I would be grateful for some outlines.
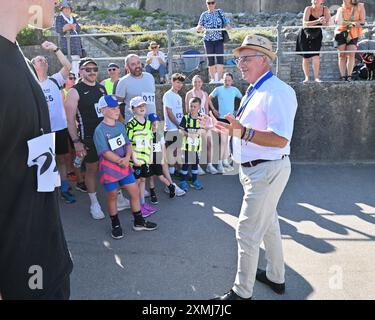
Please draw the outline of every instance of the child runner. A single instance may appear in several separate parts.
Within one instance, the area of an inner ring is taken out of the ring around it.
[[[133,213],[134,219],[133,231],[151,231],[157,228],[156,224],[145,220],[141,214],[139,198],[139,190],[129,162],[132,155],[132,148],[124,127],[118,120],[120,114],[119,103],[113,96],[108,95],[100,98],[98,106],[104,116],[104,120],[97,126],[94,136],[94,141],[99,157],[99,168],[101,176],[100,181],[103,185],[107,193],[108,209],[112,224],[111,236],[115,239],[120,239],[124,236],[118,216],[117,205],[117,199],[118,191],[121,187],[126,190],[130,197],[131,208]]]
[[[175,174],[175,167],[177,156],[178,138],[179,126],[184,114],[182,98],[178,93],[182,89],[186,77],[182,74],[176,73],[171,76],[172,88],[166,92],[163,96],[163,108],[165,124],[164,126],[165,138],[165,143],[167,150],[167,161],[169,165],[169,171],[171,175]]]
[[[141,211],[144,218],[156,212],[157,209],[145,202],[145,186],[146,178],[151,176],[149,165],[150,163],[152,152],[152,144],[153,136],[151,126],[151,122],[145,118],[147,111],[147,107],[146,103],[142,97],[138,96],[130,100],[130,107],[134,115],[134,117],[130,119],[126,126],[128,135],[133,147],[133,152],[132,156],[133,160],[133,165],[135,176],[138,181],[140,202],[141,204]]]
[[[181,170],[182,178],[180,184],[181,189],[187,192],[188,184],[186,180],[188,173],[189,166],[191,163],[192,181],[190,187],[194,188],[198,190],[202,190],[203,188],[202,184],[197,178],[198,174],[199,156],[200,148],[201,150],[202,140],[201,135],[203,130],[200,127],[200,123],[198,119],[199,115],[199,111],[201,103],[201,99],[197,97],[190,99],[189,104],[189,114],[183,116],[182,120],[180,124],[180,131],[184,136],[181,149],[184,153],[184,163]]]
[[[165,184],[169,190],[169,194],[170,198],[174,198],[176,194],[176,187],[171,179],[170,175],[168,170],[167,170],[163,170],[163,165],[165,162],[165,141],[163,135],[158,133],[158,128],[160,119],[158,115],[153,113],[148,116],[149,121],[152,123],[153,141],[153,147],[152,164],[150,164],[150,169],[152,176],[157,176],[161,182]],[[155,191],[154,179],[150,179],[150,184],[151,202],[157,205],[158,201]],[[168,173],[166,176],[164,173],[164,171]]]

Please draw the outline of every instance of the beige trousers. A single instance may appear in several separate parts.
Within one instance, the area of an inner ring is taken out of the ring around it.
[[[284,283],[285,270],[280,229],[279,225],[278,216],[276,209],[280,198],[290,176],[291,168],[289,157],[285,157],[284,159],[280,160],[264,162],[254,167],[246,168],[240,166],[240,180],[244,190],[244,195],[240,214],[236,231],[236,237],[238,244],[238,261],[237,272],[233,289],[235,293],[244,298],[248,298],[252,296],[259,256],[260,245],[263,240],[265,246],[267,265],[266,272],[268,279],[276,283]]]

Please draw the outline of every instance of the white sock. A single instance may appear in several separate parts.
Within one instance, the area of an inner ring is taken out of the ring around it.
[[[221,166],[223,165],[223,161],[222,160],[218,160],[218,165]]]
[[[212,163],[209,163],[206,165],[211,166],[212,166]]]
[[[173,175],[175,172],[175,167],[169,167],[169,173]]]
[[[91,201],[91,205],[93,205],[97,203],[98,203],[97,196],[96,197],[96,192],[94,193],[88,193],[89,196]]]

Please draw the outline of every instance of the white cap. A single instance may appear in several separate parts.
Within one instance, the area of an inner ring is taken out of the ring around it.
[[[142,97],[138,96],[133,98],[130,101],[130,107],[138,107],[147,103],[145,101]]]

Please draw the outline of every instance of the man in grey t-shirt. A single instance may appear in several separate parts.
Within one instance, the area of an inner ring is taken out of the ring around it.
[[[143,70],[141,62],[139,56],[131,54],[126,57],[125,62],[125,66],[129,73],[125,76],[120,79],[117,85],[115,94],[118,100],[125,103],[125,121],[126,123],[134,116],[130,108],[130,100],[137,96],[142,96],[147,104],[147,114],[156,113],[155,96],[155,82],[154,78],[151,74],[141,71]]]

